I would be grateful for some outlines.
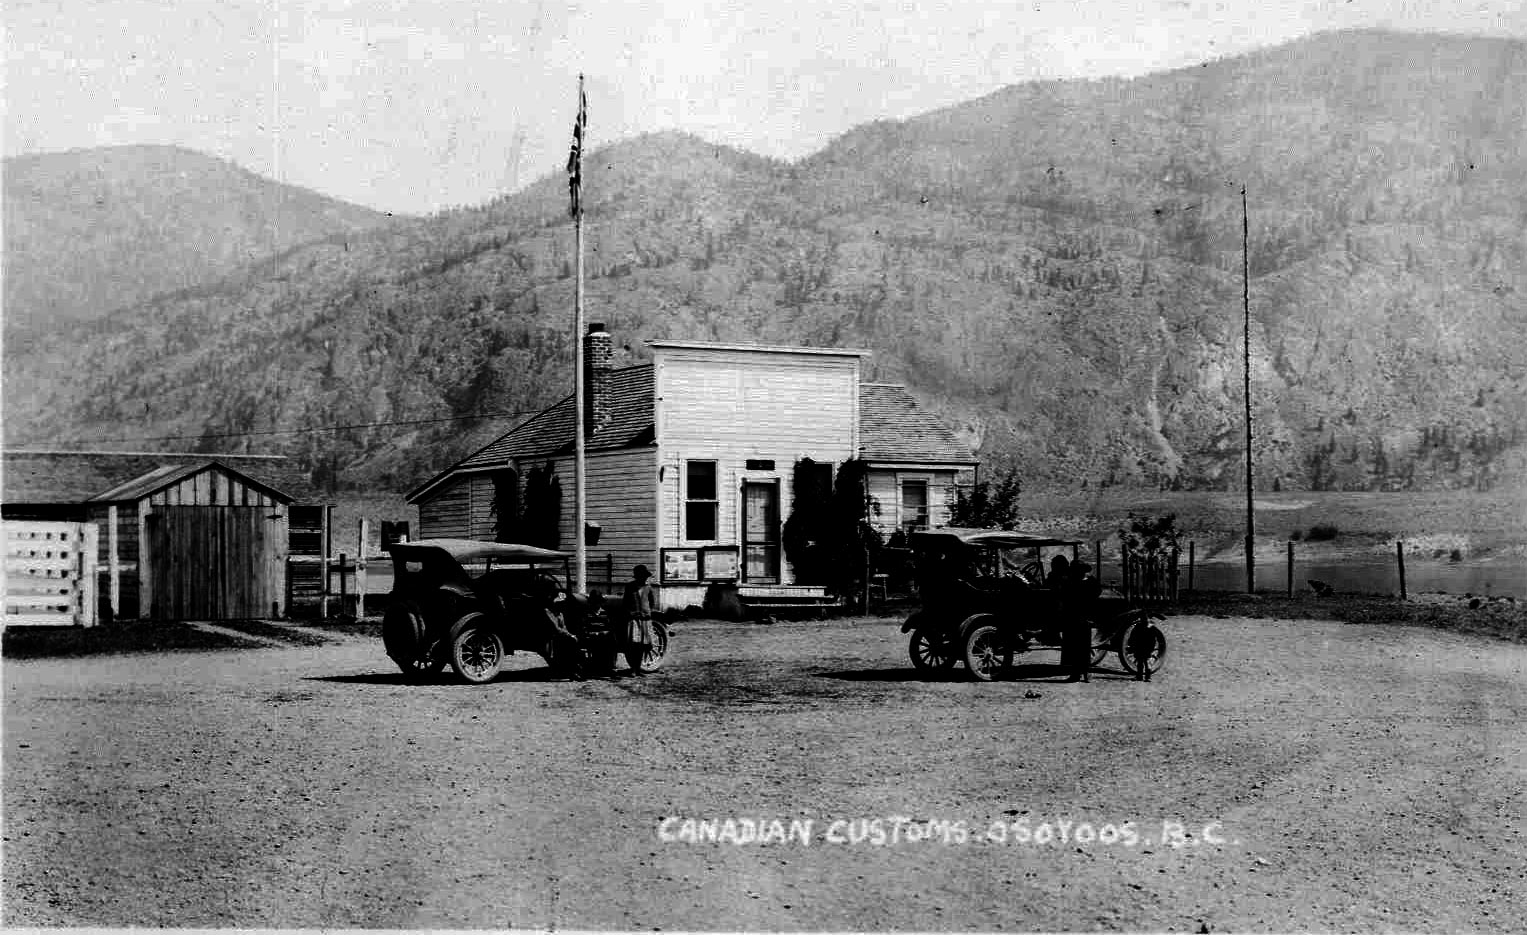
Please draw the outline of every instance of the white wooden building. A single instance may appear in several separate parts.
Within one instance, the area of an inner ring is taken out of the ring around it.
[[[737,581],[743,590],[780,596],[796,589],[794,572],[781,549],[781,529],[792,505],[794,465],[804,457],[833,470],[854,458],[868,465],[873,520],[884,536],[896,530],[944,525],[955,484],[971,484],[976,463],[970,452],[900,386],[861,383],[860,368],[867,351],[668,341],[651,341],[652,363],[609,370],[610,336],[596,325],[586,340],[588,418],[595,428],[586,445],[587,519],[600,526],[600,542],[589,551],[590,583],[610,588],[629,577],[633,565],[644,564],[653,570],[665,607],[699,604],[711,581]],[[494,539],[497,528],[493,505],[505,481],[549,462],[562,485],[560,548],[573,547],[573,403],[567,398],[415,489],[407,498],[419,507],[419,536]]]

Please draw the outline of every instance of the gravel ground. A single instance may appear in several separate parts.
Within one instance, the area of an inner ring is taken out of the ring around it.
[[[576,683],[550,680],[538,660],[524,657],[494,685],[403,684],[374,639],[337,636],[331,645],[3,663],[4,926],[535,928],[737,930],[1521,930],[1527,885],[1527,647],[1420,629],[1321,622],[1177,617],[1163,625],[1172,645],[1166,669],[1148,685],[1105,673],[1087,685],[1058,683],[1055,653],[1036,653],[1007,683],[917,679],[895,620],[749,625],[681,623],[668,667],[652,676]],[[686,827],[664,818],[728,819],[813,821],[809,842],[693,843],[666,840]],[[896,818],[947,823],[919,841]]]

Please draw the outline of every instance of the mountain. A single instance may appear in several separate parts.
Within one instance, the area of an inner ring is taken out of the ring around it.
[[[962,431],[990,464],[1020,468],[1031,483],[1233,488],[1242,466],[1242,184],[1249,210],[1252,381],[1258,487],[1392,489],[1523,484],[1527,459],[1527,44],[1511,40],[1362,31],[1318,35],[1282,47],[1143,78],[1029,83],[918,118],[860,126],[798,164],[780,163],[672,133],[638,137],[595,151],[586,170],[587,308],[639,357],[643,340],[664,337],[870,347],[870,379],[900,381]],[[246,444],[300,455],[338,484],[407,486],[569,391],[573,250],[563,177],[479,207],[301,247],[207,287],[156,299],[77,329],[37,358],[75,372],[8,413],[7,436],[35,444],[174,434],[226,448],[217,435],[435,418],[458,421],[248,438]]]
[[[258,176],[227,161],[175,146],[130,146],[8,157],[3,165],[5,283],[3,296],[8,339],[25,343],[37,332],[64,322],[89,321],[110,310],[136,304],[156,294],[191,288],[296,245],[388,223],[387,215]]]

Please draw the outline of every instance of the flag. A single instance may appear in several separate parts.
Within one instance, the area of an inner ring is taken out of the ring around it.
[[[582,77],[580,74],[578,111],[573,129],[573,137],[567,165],[567,172],[569,176],[570,215],[575,218],[580,218],[582,213],[581,194],[581,167],[587,122],[587,107],[586,96],[583,89]]]

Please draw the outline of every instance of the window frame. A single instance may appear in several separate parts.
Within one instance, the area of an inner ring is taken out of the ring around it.
[[[720,542],[720,493],[721,489],[719,463],[717,459],[693,459],[685,458],[684,462],[683,485],[680,520],[681,526],[681,540],[685,542]],[[691,465],[708,464],[711,469],[712,498],[696,498],[691,496]],[[691,535],[691,506],[709,506],[711,533],[710,537],[698,537]]]
[[[932,480],[926,476],[897,477],[897,529],[904,533],[931,529],[933,508],[932,499]],[[908,516],[908,508],[906,498],[907,485],[918,485],[922,487],[923,499],[919,524],[914,525],[914,518]]]

